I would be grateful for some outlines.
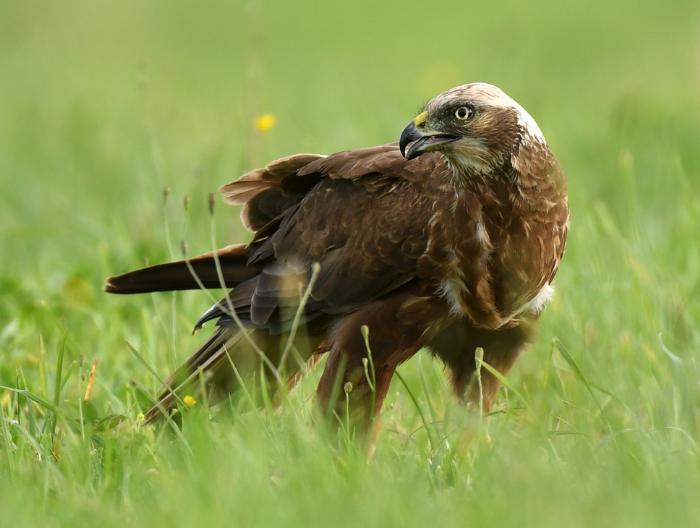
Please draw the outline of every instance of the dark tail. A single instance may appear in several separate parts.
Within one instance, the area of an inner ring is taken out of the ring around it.
[[[191,259],[152,266],[109,278],[104,287],[105,292],[120,294],[131,294],[163,291],[186,290],[198,289],[200,286],[195,275],[205,288],[220,288],[221,284],[216,267],[215,253],[211,252]],[[261,269],[260,265],[248,265],[249,251],[246,245],[239,244],[226,247],[216,252],[219,260],[226,287],[233,287],[259,273]]]

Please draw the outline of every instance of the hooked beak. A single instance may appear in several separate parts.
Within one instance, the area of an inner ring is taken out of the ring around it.
[[[415,122],[420,120],[419,125],[423,125],[426,117],[422,114],[404,128],[400,137],[400,151],[407,161],[418,157],[426,152],[438,150],[438,146],[455,141],[457,137],[449,134],[434,132],[430,130],[423,130],[419,129]]]

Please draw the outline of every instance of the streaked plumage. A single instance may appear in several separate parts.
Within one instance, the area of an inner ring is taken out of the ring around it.
[[[197,367],[205,371],[210,402],[220,401],[239,386],[226,352],[243,377],[254,376],[262,364],[252,342],[267,356],[266,378],[275,385],[271,366],[279,363],[303,291],[311,278],[314,262],[320,268],[302,317],[306,330],[298,343],[299,355],[289,354],[283,370],[291,379],[300,369],[299,363],[330,353],[317,392],[320,408],[343,413],[345,399],[338,396],[349,381],[353,418],[361,428],[381,406],[396,367],[426,345],[450,369],[456,394],[474,400],[478,395],[469,383],[475,368],[475,348],[484,348],[484,360],[505,374],[531,339],[531,327],[552,295],[551,285],[565,248],[569,222],[565,177],[535,122],[521,107],[496,87],[479,83],[456,87],[434,98],[401,135],[401,142],[329,155],[300,154],[277,160],[220,188],[228,204],[243,205],[241,220],[255,235],[251,244],[230,246],[217,252],[230,295],[204,314],[196,326],[216,319],[217,328],[212,336],[167,382],[181,397],[197,386]],[[154,266],[109,279],[105,291],[117,293],[196,289],[198,285],[185,262]],[[219,287],[212,253],[189,261],[205,287]],[[362,361],[368,355],[361,328],[367,325],[377,384],[374,404]],[[150,421],[177,405],[176,397],[164,388],[158,404],[146,415]],[[484,374],[484,410],[491,410],[499,381]],[[250,332],[245,339],[229,313],[229,304]]]

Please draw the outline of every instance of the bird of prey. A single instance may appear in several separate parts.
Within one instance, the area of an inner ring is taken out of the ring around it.
[[[195,328],[216,319],[216,331],[167,381],[155,405],[145,415],[149,423],[178,407],[184,397],[205,386],[210,405],[226,398],[249,379],[259,392],[262,376],[275,388],[296,378],[304,364],[329,354],[317,390],[317,405],[324,413],[350,419],[361,430],[380,411],[395,369],[425,346],[446,365],[457,397],[482,405],[485,413],[492,409],[499,379],[484,371],[480,390],[473,382],[477,347],[483,348],[483,361],[505,375],[532,339],[532,327],[553,294],[552,283],[565,249],[569,225],[566,178],[535,121],[521,106],[494,85],[475,83],[456,87],[436,96],[402,131],[399,142],[328,155],[299,154],[274,161],[220,188],[227,203],[242,206],[241,221],[255,236],[249,244],[232,245],[197,258],[149,267],[109,279],[104,290],[118,294],[226,287],[229,294],[200,317]],[[294,347],[287,346],[287,339],[298,330]]]

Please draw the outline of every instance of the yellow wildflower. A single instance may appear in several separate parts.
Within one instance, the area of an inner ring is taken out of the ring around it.
[[[189,407],[190,407],[194,406],[197,402],[192,396],[188,395],[187,395],[183,398],[183,402]]]
[[[144,414],[140,413],[137,416],[137,421],[140,422],[144,421],[145,419],[145,418]]]
[[[262,132],[266,132],[271,130],[275,127],[276,119],[273,114],[265,114],[255,119],[254,124],[255,129]]]

